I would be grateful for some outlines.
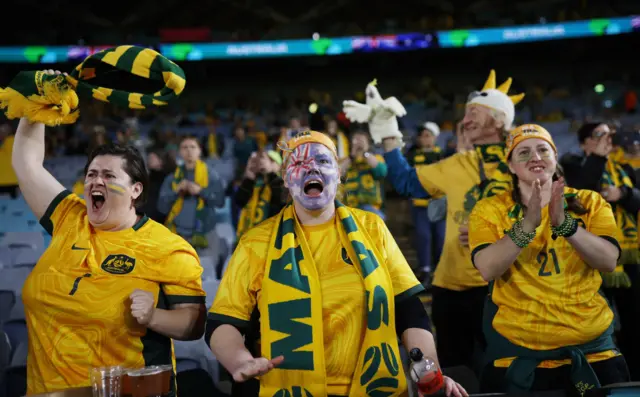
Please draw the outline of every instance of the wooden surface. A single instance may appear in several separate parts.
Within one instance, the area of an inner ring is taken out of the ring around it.
[[[91,387],[85,387],[83,388],[77,388],[54,392],[34,395],[30,395],[29,397],[92,397],[92,391]]]

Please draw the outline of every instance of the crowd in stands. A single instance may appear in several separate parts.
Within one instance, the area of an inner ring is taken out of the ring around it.
[[[120,42],[134,42],[150,45],[158,42],[161,28],[203,27],[206,31],[204,39],[215,42],[309,38],[315,33],[329,37],[402,33],[547,23],[631,15],[638,12],[638,6],[632,2],[595,0],[573,0],[559,4],[553,1],[499,2],[460,0],[433,3],[417,1],[404,2],[401,6],[395,7],[392,17],[383,1],[364,1],[320,2],[313,5],[286,3],[264,3],[259,1],[231,2],[224,1],[201,5],[197,13],[178,1],[167,0],[159,2],[142,2],[132,8],[105,8],[91,4],[75,5],[70,13],[68,7],[54,6],[46,8],[27,2],[15,3],[14,18],[30,18],[35,10],[48,13],[48,18],[43,18],[37,31],[28,29],[29,24],[16,23],[17,28],[8,36],[1,38],[11,44],[36,45],[108,45]]]

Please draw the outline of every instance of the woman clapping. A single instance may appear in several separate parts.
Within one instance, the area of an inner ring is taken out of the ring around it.
[[[485,280],[490,281],[490,292],[485,309],[484,331],[487,339],[486,365],[481,381],[483,390],[494,392],[569,388],[571,393],[613,383],[629,381],[627,365],[612,340],[613,314],[606,300],[599,292],[602,280],[599,272],[612,272],[621,251],[615,237],[617,229],[611,207],[598,193],[566,187],[557,164],[557,151],[550,134],[539,125],[524,125],[513,130],[507,140],[508,165],[513,178],[513,191],[481,200],[474,208],[469,220],[469,240],[474,264]]]

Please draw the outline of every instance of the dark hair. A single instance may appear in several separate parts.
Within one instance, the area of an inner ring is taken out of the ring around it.
[[[576,196],[571,196],[566,198],[567,204],[567,209],[572,212],[578,215],[582,215],[588,213],[588,210],[581,203]],[[521,195],[519,187],[519,180],[517,176],[512,173],[513,183],[512,198],[516,204],[520,205],[522,208],[526,209],[526,205],[522,201]],[[553,182],[564,176],[564,173],[560,165],[558,164],[555,172],[552,178]]]
[[[597,121],[599,122],[591,122],[583,124],[578,130],[577,135],[578,133],[578,139],[580,144],[583,144],[587,138],[592,137],[593,133],[593,132],[597,127],[606,123]]]
[[[138,149],[132,146],[113,144],[105,144],[98,147],[92,151],[84,168],[84,175],[86,175],[89,166],[96,157],[108,155],[113,156],[120,157],[124,160],[123,169],[127,175],[131,178],[132,183],[141,183],[143,187],[142,193],[135,201],[135,206],[138,208],[145,204],[148,195],[149,179],[147,170],[144,159]]]

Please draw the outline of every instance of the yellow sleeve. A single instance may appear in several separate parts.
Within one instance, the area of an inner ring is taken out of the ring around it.
[[[451,182],[456,180],[458,176],[455,171],[460,169],[458,157],[462,155],[456,154],[435,163],[418,165],[415,167],[418,178],[423,187],[431,197],[438,198],[446,195],[446,186],[451,184]]]
[[[82,215],[86,213],[86,205],[84,200],[67,190],[64,190],[55,197],[49,205],[45,213],[40,220],[40,223],[45,230],[52,236],[62,229],[63,223],[69,223],[79,219]]]
[[[616,245],[618,245],[616,237],[618,234],[618,229],[613,211],[611,206],[599,193],[593,192],[589,192],[589,198],[590,204],[588,207],[590,214],[589,225],[588,223],[587,230],[592,234],[612,240],[614,240]]]
[[[167,300],[170,305],[185,303],[205,303],[205,293],[202,287],[201,277],[203,270],[195,250],[194,252],[182,250],[173,252],[166,260],[163,270],[165,274],[170,275],[168,280],[162,283],[162,290],[166,296]]]
[[[386,164],[383,156],[382,155],[376,154],[375,157],[378,161],[379,162]]]
[[[468,228],[468,234],[469,246],[471,253],[471,258],[472,262],[476,253],[499,240],[501,238],[500,229],[500,214],[498,214],[498,209],[491,205],[488,205],[488,199],[482,199],[474,207],[469,217]]]
[[[261,287],[268,247],[268,243],[251,238],[257,229],[253,229],[247,232],[241,239],[231,258],[215,297],[214,303],[210,309],[208,318],[235,325],[243,326],[247,324],[257,303],[257,292]]]
[[[383,241],[383,246],[385,251],[384,255],[386,260],[386,266],[391,278],[396,302],[401,301],[423,291],[425,289],[418,280],[410,267],[401,251],[386,225],[380,218],[377,218],[378,225]]]

